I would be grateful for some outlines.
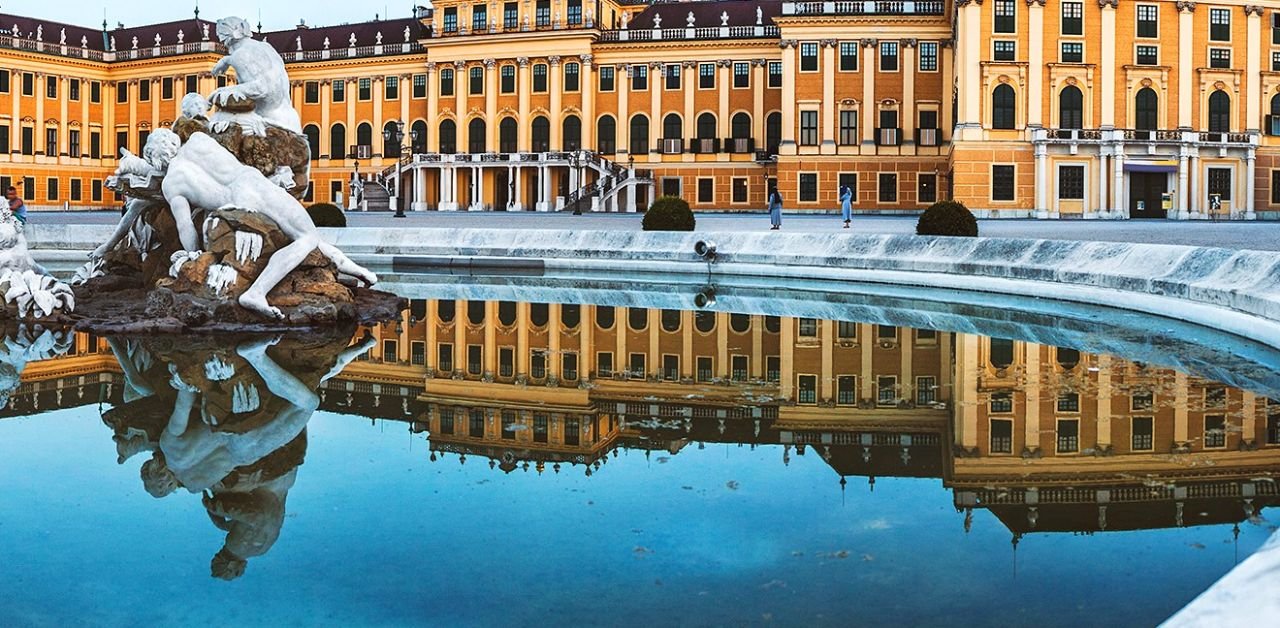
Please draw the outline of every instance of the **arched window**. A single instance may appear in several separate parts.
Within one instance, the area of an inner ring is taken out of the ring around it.
[[[1208,131],[1214,133],[1224,133],[1229,132],[1230,126],[1230,96],[1225,92],[1221,90],[1215,90],[1210,96],[1208,101],[1209,109]]]
[[[388,122],[384,125],[383,134],[384,145],[383,152],[384,157],[393,158],[397,159],[401,156],[403,137],[398,143],[394,135],[398,130],[396,122]]]
[[[1016,125],[1016,97],[1014,89],[1009,84],[1000,84],[992,91],[992,128],[997,129],[1014,129]]]
[[[998,369],[1005,369],[1012,365],[1014,358],[1014,344],[1012,340],[995,338],[990,338],[989,363],[994,367]]]
[[[506,117],[500,122],[499,133],[499,151],[505,153],[513,153],[518,151],[518,124],[515,118],[511,117]]]
[[[485,323],[486,311],[486,304],[484,301],[470,300],[467,303],[467,318],[469,323],[473,325],[479,325]]]
[[[427,123],[423,120],[418,120],[412,123],[411,130],[411,134],[409,140],[412,144],[412,149],[414,153],[425,153],[427,150],[428,140],[428,130]]]
[[[1069,85],[1061,90],[1059,97],[1059,127],[1065,129],[1083,129],[1083,98],[1082,93],[1077,87]]]
[[[637,307],[628,307],[628,324],[631,330],[636,331],[643,331],[647,328],[648,320],[648,309]]]
[[[750,115],[744,112],[739,112],[732,117],[731,122],[731,137],[735,139],[750,139],[752,131]]]
[[[781,327],[781,319],[776,316],[766,316],[764,320],[764,326],[766,333],[772,334],[776,334],[780,333]]]
[[[453,321],[456,315],[456,302],[453,300],[441,300],[437,302],[437,315],[442,323],[449,323]]]
[[[696,131],[698,139],[715,139],[717,132],[717,121],[715,115],[709,112],[707,112],[698,116],[696,123]]]
[[[311,159],[316,159],[320,157],[320,128],[312,123],[303,128],[303,132],[308,144]]]
[[[360,146],[366,146],[371,148],[373,144],[373,130],[371,125],[367,123],[360,123],[357,128],[356,144]]]
[[[750,315],[735,313],[730,315],[730,324],[731,330],[735,333],[744,333],[749,331],[751,322]]]
[[[532,303],[529,305],[530,311],[530,323],[535,327],[543,327],[547,325],[550,317],[549,312],[549,305],[545,303]]]
[[[1072,370],[1080,363],[1080,353],[1077,349],[1063,348],[1059,347],[1056,351],[1056,360],[1061,367],[1066,370]]]
[[[486,124],[484,120],[480,118],[474,118],[469,122],[468,129],[468,152],[473,153],[482,153],[486,151]]]
[[[1158,96],[1152,88],[1142,88],[1135,96],[1135,114],[1134,129],[1150,131],[1157,129],[1158,121]]]
[[[451,154],[457,153],[457,134],[456,123],[450,119],[446,119],[440,123],[439,139],[440,143],[440,153]]]
[[[565,329],[574,329],[579,326],[581,317],[581,306],[577,304],[561,304],[561,322]]]
[[[532,140],[532,148],[533,152],[548,152],[550,149],[550,124],[548,119],[544,116],[539,116],[533,119],[531,126]]]
[[[631,155],[641,154],[645,154],[649,152],[649,119],[644,114],[637,114],[632,117],[630,123],[630,142],[629,151]]]
[[[682,121],[679,115],[672,113],[665,116],[663,122],[663,139],[670,140],[678,140],[683,138],[683,126]]]
[[[695,328],[702,333],[710,333],[715,329],[716,323],[716,314],[705,310],[695,311]]]
[[[595,311],[595,325],[604,331],[610,329],[614,326],[616,313],[614,306],[596,306]]]
[[[509,301],[501,301],[498,305],[498,320],[501,325],[509,327],[515,324],[517,317],[517,303]]]
[[[568,151],[575,151],[581,149],[581,134],[582,126],[580,118],[571,114],[563,119],[562,128],[562,138],[563,150]]]
[[[661,326],[663,331],[669,333],[674,333],[679,331],[681,322],[681,311],[677,310],[665,309],[661,313]]]
[[[331,127],[330,134],[330,157],[337,159],[342,159],[347,155],[348,151],[345,127],[342,123],[336,123]]]
[[[1270,115],[1266,116],[1266,133],[1273,136],[1280,135],[1280,94],[1272,97],[1270,104]]]
[[[613,154],[617,152],[616,139],[616,121],[612,116],[606,115],[600,118],[597,122],[597,131],[596,135],[597,145],[597,149],[600,153],[609,154]]]
[[[781,140],[782,130],[782,118],[780,112],[773,112],[768,115],[766,119],[765,130],[767,150],[769,154],[777,154]]]

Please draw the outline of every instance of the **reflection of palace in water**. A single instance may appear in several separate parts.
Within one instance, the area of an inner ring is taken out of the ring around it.
[[[1120,530],[1242,521],[1280,500],[1273,479],[1280,474],[1280,414],[1267,398],[1170,369],[1056,347],[953,333],[814,319],[601,306],[441,300],[413,302],[403,320],[373,329],[374,348],[320,388],[321,409],[406,422],[412,431],[428,433],[431,459],[474,460],[502,471],[597,473],[620,448],[675,454],[692,443],[780,444],[783,463],[800,456],[819,456],[834,470],[843,485],[849,477],[939,477],[951,490],[959,510],[988,509],[1014,532]],[[115,399],[111,388],[120,370],[102,343],[80,336],[74,355],[29,366],[6,414]]]

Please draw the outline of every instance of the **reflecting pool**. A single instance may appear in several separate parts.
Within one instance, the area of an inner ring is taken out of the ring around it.
[[[112,337],[29,329],[10,330],[0,355],[0,472],[5,488],[0,504],[0,625],[137,624],[351,625],[738,624],[822,625],[1151,625],[1167,618],[1257,548],[1275,529],[1266,511],[1280,500],[1280,410],[1265,359],[1182,337],[1133,345],[1134,355],[1099,353],[1025,337],[1007,338],[862,321],[588,304],[442,298],[414,300],[404,320],[376,328],[305,337]]]

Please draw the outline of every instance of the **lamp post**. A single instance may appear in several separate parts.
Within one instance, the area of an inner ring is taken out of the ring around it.
[[[395,184],[397,201],[396,206],[395,218],[405,218],[404,208],[404,201],[400,196],[400,160],[403,149],[404,131],[405,126],[403,121],[394,121],[383,129],[383,136],[387,145],[395,147],[395,157],[397,161],[395,171]]]
[[[575,192],[575,198],[573,215],[578,216],[582,215],[581,206],[583,199],[583,195],[582,191],[586,188],[582,174],[582,167],[585,160],[581,151],[574,151],[569,154],[570,167],[576,170],[579,188]]]

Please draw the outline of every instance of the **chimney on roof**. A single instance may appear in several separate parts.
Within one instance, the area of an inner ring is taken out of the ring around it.
[[[297,30],[308,30],[309,26],[306,24],[304,19],[300,19],[300,20],[296,27]]]

